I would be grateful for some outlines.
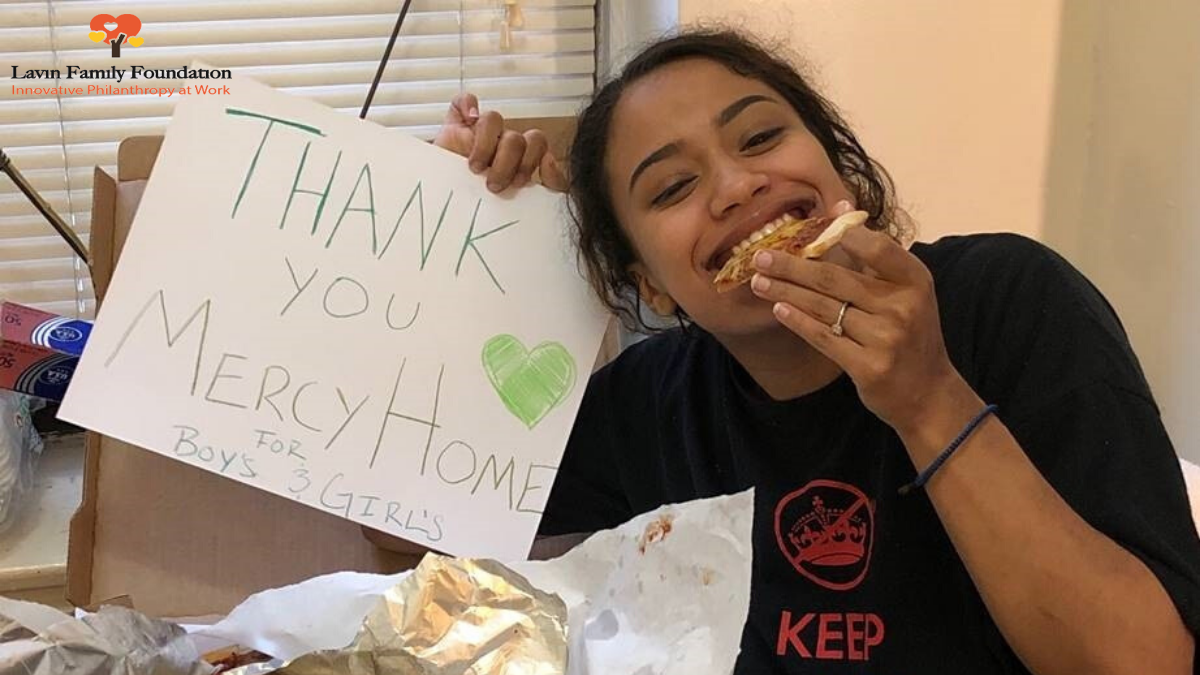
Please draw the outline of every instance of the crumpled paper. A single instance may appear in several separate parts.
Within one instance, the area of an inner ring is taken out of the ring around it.
[[[752,558],[753,490],[734,495],[667,506],[632,520],[616,529],[597,533],[563,556],[550,561],[506,563],[539,590],[559,596],[568,607],[568,675],[665,675],[724,674],[733,672],[748,611]],[[368,611],[388,590],[409,576],[338,573],[252,596],[221,622],[200,632],[290,661],[310,652],[339,650],[353,641]]]
[[[367,616],[353,643],[344,649],[308,653],[272,672],[279,675],[430,675],[445,673],[474,673],[480,675],[558,675],[564,672],[567,656],[566,629],[567,609],[559,597],[537,590],[523,578],[497,562],[486,560],[461,560],[429,554],[411,575],[388,590]],[[229,675],[247,675],[264,672],[260,667],[233,670]]]
[[[73,675],[207,675],[215,670],[203,662],[185,631],[177,625],[155,620],[123,607],[107,607],[80,620],[46,606],[0,597],[0,672],[30,675],[58,675],[69,672]]]

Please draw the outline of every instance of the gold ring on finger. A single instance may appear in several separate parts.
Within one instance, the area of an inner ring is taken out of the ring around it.
[[[847,310],[850,305],[849,301],[843,301],[836,320],[830,327],[832,334],[836,337],[840,337],[844,335],[844,330],[843,323]]]

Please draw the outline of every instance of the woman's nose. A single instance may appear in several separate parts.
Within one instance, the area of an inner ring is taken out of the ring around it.
[[[734,164],[723,169],[718,178],[712,202],[712,214],[715,219],[719,219],[732,213],[766,191],[769,185],[769,178],[763,173],[752,171]]]

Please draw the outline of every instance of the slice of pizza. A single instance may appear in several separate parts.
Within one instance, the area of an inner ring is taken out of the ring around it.
[[[754,274],[753,258],[756,253],[763,250],[778,250],[805,258],[819,258],[840,241],[842,237],[850,228],[863,225],[869,216],[865,211],[852,211],[835,218],[821,216],[801,220],[786,214],[757,232],[750,239],[735,246],[731,257],[715,277],[714,282],[718,292],[727,292],[749,281]]]

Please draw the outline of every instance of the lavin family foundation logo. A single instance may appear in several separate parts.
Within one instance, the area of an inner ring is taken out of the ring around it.
[[[93,42],[110,44],[112,58],[120,58],[122,44],[127,44],[133,47],[141,46],[144,42],[144,38],[138,36],[142,26],[142,21],[134,14],[125,14],[115,17],[109,14],[98,14],[91,19],[89,37]]]
[[[31,82],[31,86],[20,86],[14,81],[12,88],[13,95],[102,95],[125,94],[164,96],[203,94],[231,94],[229,86],[215,87],[185,84],[177,86],[145,87],[139,83],[124,87],[109,85],[90,84],[86,88],[62,84],[57,80],[110,80],[120,83],[130,80],[187,80],[232,79],[232,69],[195,68],[186,65],[172,68],[148,68],[134,63],[125,69],[115,64],[105,68],[85,68],[76,64],[69,64],[64,68],[36,68],[22,71],[17,63],[10,65],[13,80],[39,81],[54,80],[53,86],[44,86],[39,82]],[[143,26],[141,19],[134,14],[126,13],[115,17],[110,14],[99,14],[91,18],[89,37],[94,43],[110,45],[112,58],[120,58],[122,46],[141,47],[146,41],[139,34]]]

